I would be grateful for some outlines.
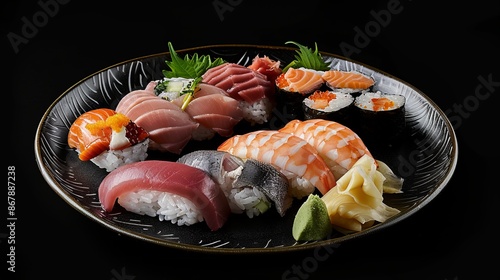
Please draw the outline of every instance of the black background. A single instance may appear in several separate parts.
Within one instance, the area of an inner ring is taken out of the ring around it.
[[[268,279],[497,279],[499,272],[495,258],[499,251],[498,235],[493,229],[498,223],[498,140],[492,134],[499,128],[497,115],[500,88],[499,53],[500,10],[496,1],[472,1],[465,5],[403,0],[367,1],[251,1],[160,1],[72,1],[40,0],[2,4],[4,71],[4,112],[12,106],[14,112],[4,113],[3,132],[9,141],[4,152],[7,166],[16,167],[16,273],[9,272],[7,238],[10,232],[5,218],[0,231],[2,271],[10,279],[175,279],[212,277],[233,279],[240,276]],[[316,42],[320,50],[346,56],[401,78],[426,94],[448,115],[457,135],[459,156],[455,174],[445,188],[434,200],[407,219],[384,230],[351,242],[344,243],[332,252],[311,251],[271,254],[228,255],[191,252],[163,247],[116,234],[92,221],[64,202],[43,179],[36,164],[34,153],[34,138],[39,121],[51,103],[67,89],[84,78],[110,65],[138,57],[167,51],[167,42],[172,41],[176,50],[212,44],[256,44],[284,46],[289,39],[312,47]],[[3,189],[3,207],[7,213],[7,190]],[[491,81],[486,88],[481,80]]]

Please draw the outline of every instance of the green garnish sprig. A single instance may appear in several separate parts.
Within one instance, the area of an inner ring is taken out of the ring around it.
[[[292,61],[282,69],[283,74],[290,68],[299,68],[301,67],[309,69],[321,71],[325,71],[330,69],[329,65],[324,61],[321,55],[318,50],[317,43],[315,43],[315,49],[314,51],[310,48],[293,41],[287,41],[286,44],[294,44],[300,48],[296,51],[297,55],[294,56],[295,60]]]
[[[165,61],[170,70],[163,70],[162,73],[167,78],[175,78],[177,77],[191,79],[195,79],[186,90],[184,90],[181,94],[185,95],[181,108],[184,110],[192,99],[194,94],[199,90],[198,84],[201,82],[203,74],[209,69],[224,63],[226,62],[222,58],[218,58],[214,60],[208,55],[199,55],[195,53],[190,57],[187,53],[182,59],[176,52],[173,47],[171,42],[168,42],[168,47],[170,54],[171,61]]]

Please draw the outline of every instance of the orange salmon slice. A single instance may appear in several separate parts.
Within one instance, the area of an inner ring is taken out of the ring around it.
[[[322,77],[326,83],[332,87],[339,88],[367,89],[374,85],[375,81],[370,77],[358,72],[350,71],[329,70],[323,73]]]

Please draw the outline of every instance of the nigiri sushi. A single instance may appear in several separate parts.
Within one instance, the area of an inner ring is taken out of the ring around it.
[[[384,192],[393,193],[401,192],[404,181],[404,179],[395,174],[389,166],[381,160],[375,159],[371,152],[360,137],[353,130],[346,126],[337,122],[321,119],[312,119],[304,121],[293,120],[288,123],[278,131],[292,134],[304,140],[314,147],[318,153],[325,161],[337,180],[345,174],[346,174],[359,159],[364,156],[372,158],[375,162],[377,169],[386,179],[383,184]]]
[[[338,122],[321,119],[311,119],[303,121],[297,120],[293,120],[287,123],[284,127],[279,130],[283,133],[288,133],[296,136],[304,140],[312,146],[325,161],[336,178],[340,178],[344,174],[351,168],[360,157],[366,154],[372,157],[372,155],[359,136],[348,127]]]
[[[181,157],[177,161],[200,169],[206,172],[220,185],[227,197],[232,213],[239,214],[245,213],[250,219],[266,212],[273,204],[278,212],[282,217],[291,205],[291,198],[288,193],[288,181],[285,176],[269,164],[262,163],[251,159],[244,160],[227,152],[212,150],[199,150],[189,153]]]
[[[226,91],[210,84],[198,83],[199,90],[194,93],[193,98],[185,108],[184,110],[193,120],[200,125],[193,132],[192,139],[200,141],[210,139],[216,134],[226,137],[232,136],[234,127],[243,119],[244,114],[237,100],[229,96]],[[182,107],[184,97],[182,95],[172,100],[173,103]]]
[[[149,140],[149,134],[143,128],[139,126],[124,115],[108,108],[101,108],[88,111],[79,116],[72,124],[69,130],[67,142],[69,146],[77,151],[79,159],[83,161],[90,161],[109,172],[119,166],[133,162],[145,160],[147,156],[147,151]]]
[[[144,90],[135,90],[125,95],[117,104],[116,111],[125,115],[149,133],[149,149],[176,154],[180,154],[184,148],[192,138],[193,133],[199,124],[192,119],[189,115],[178,106],[155,95],[154,90],[157,82],[150,82]]]
[[[317,152],[315,148],[301,138],[292,134],[273,130],[259,130],[240,135],[236,135],[228,139],[218,146],[217,150],[221,151],[225,151],[244,159],[254,159],[272,165],[285,175],[288,179],[290,188],[289,192],[292,197],[301,198],[313,192],[317,189],[323,194],[331,188],[335,186],[335,177],[323,159]]]
[[[216,86],[224,90],[233,98],[240,102],[240,107],[243,111],[243,118],[251,124],[261,124],[267,122],[273,108],[275,89],[274,82],[269,80],[266,75],[245,66],[234,63],[227,62],[209,69],[202,75],[202,82]]]
[[[117,203],[126,210],[137,214],[157,217],[162,221],[167,221],[180,226],[189,226],[204,221],[212,232],[220,229],[228,219],[230,212],[229,204],[220,186],[203,170],[182,163],[160,160],[148,160],[122,166],[109,173],[101,182],[98,189],[98,197],[102,207],[107,212],[112,212]]]
[[[289,182],[287,177],[272,165],[253,159],[247,159],[244,164],[243,168],[234,181],[230,196],[235,198],[243,196],[243,202],[248,196],[253,197],[253,193],[257,191],[262,193],[271,200],[279,215],[283,217],[288,209],[291,207],[293,198],[289,192]],[[253,207],[258,209],[266,202],[263,198],[261,202]],[[256,197],[262,197],[259,193]],[[245,205],[245,203],[239,203],[241,205]],[[257,212],[255,213],[259,214],[262,212]]]

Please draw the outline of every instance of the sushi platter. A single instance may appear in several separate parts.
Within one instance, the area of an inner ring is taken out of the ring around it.
[[[204,46],[175,51],[170,47],[169,51],[128,60],[105,68],[83,79],[62,93],[51,105],[40,120],[34,143],[37,163],[43,177],[56,194],[72,207],[104,228],[125,236],[168,247],[196,251],[224,253],[280,252],[302,250],[336,244],[384,230],[412,215],[435,198],[451,179],[457,165],[458,145],[453,128],[443,111],[423,92],[397,77],[365,64],[334,54],[316,50],[314,54],[321,58],[314,71],[301,71],[305,68],[297,60],[305,46],[270,46],[229,44]],[[392,175],[398,184],[395,191],[385,185],[373,186],[380,191],[375,218],[366,223],[360,218],[346,227],[345,217],[327,201],[342,196],[329,192],[334,189],[340,193],[344,175],[353,176],[354,169],[362,166],[386,167],[381,176],[387,182]],[[300,239],[292,230],[308,196],[315,194],[316,202],[326,201],[331,221],[342,220],[345,230],[316,229],[324,234],[315,239]],[[195,203],[194,208],[208,204],[211,210],[194,213],[191,222],[168,218],[166,207],[159,217],[147,209],[138,214],[137,200],[163,199],[161,191],[181,194],[183,204]],[[318,131],[333,128],[347,133],[359,153],[332,166],[331,145],[348,141],[338,136],[322,136]],[[230,72],[251,76],[262,92],[244,91],[241,83],[222,83],[217,75]],[[226,174],[239,174],[219,178],[198,169],[194,164],[213,164],[211,160],[235,165]],[[235,197],[250,189],[262,198],[250,208],[238,208]],[[149,183],[157,186],[152,193],[141,193],[146,186],[131,194],[129,185],[147,181],[141,175],[149,172],[159,175],[148,177]],[[339,76],[353,75],[364,88],[356,91],[336,83]],[[96,142],[96,134],[116,137],[97,148],[85,150],[82,137]],[[170,120],[172,125],[156,127],[142,117],[147,114]],[[179,79],[174,68],[175,63],[197,75],[194,79]],[[112,156],[128,159],[118,166],[103,166],[114,147],[119,147]],[[294,78],[307,75],[307,95],[292,88],[299,85]],[[215,193],[230,176],[232,185],[239,185],[238,193],[233,189]],[[190,68],[185,65],[195,59],[205,65],[202,81],[200,67]],[[275,188],[269,191],[261,187],[266,177],[271,177]],[[378,107],[392,107],[385,113],[376,112],[370,101],[375,101]],[[294,166],[302,166],[305,171],[291,168],[282,159],[295,160]],[[214,112],[209,110],[219,110],[216,122],[205,117]],[[136,162],[130,163],[134,151],[141,152]],[[127,154],[120,152],[124,147],[136,150]],[[316,127],[315,134],[308,134],[307,128]],[[189,191],[184,190],[186,185],[194,185]],[[269,160],[271,153],[279,159]],[[299,161],[305,158],[310,160],[306,163]],[[153,109],[144,104],[155,104]],[[172,96],[172,92],[185,95]]]

